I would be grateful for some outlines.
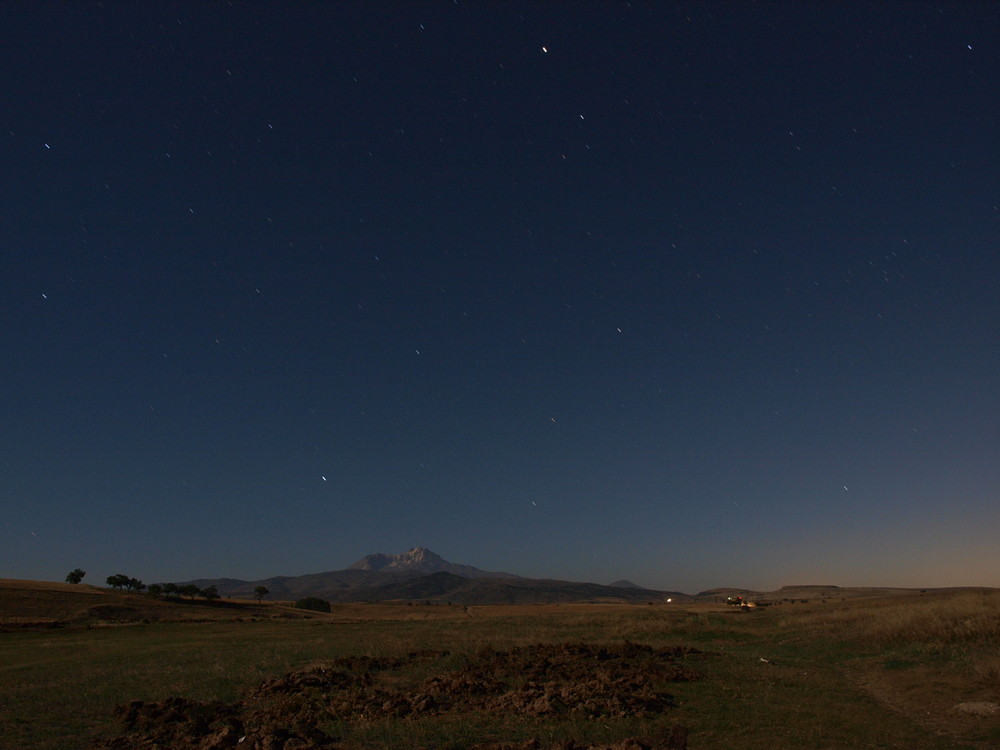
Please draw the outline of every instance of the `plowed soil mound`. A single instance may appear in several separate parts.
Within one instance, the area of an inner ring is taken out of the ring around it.
[[[545,717],[641,717],[662,714],[674,705],[673,697],[662,689],[668,683],[696,679],[698,674],[677,661],[698,650],[681,648],[655,648],[626,642],[616,646],[598,646],[579,643],[542,644],[505,651],[485,650],[465,660],[460,668],[421,679],[407,679],[409,670],[418,663],[430,664],[448,656],[447,652],[416,652],[398,658],[353,657],[295,672],[259,685],[235,703],[201,703],[174,696],[162,702],[134,702],[116,709],[126,731],[125,736],[96,742],[94,748],[121,750],[245,748],[249,750],[301,750],[336,747],[338,742],[319,728],[334,722],[364,722],[459,713]],[[551,747],[561,750],[644,750],[685,747],[687,732],[677,727],[667,736],[645,740],[633,737],[612,745],[582,745],[569,740]],[[479,750],[532,750],[542,746],[530,743],[481,745]]]
[[[557,742],[549,746],[548,750],[685,750],[687,744],[688,728],[676,726],[653,738],[629,737],[611,744],[588,744],[572,739]],[[543,750],[543,745],[536,739],[518,743],[491,743],[474,745],[468,750]]]

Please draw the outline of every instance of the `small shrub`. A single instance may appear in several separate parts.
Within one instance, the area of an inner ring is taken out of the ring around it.
[[[297,608],[329,613],[331,610],[330,602],[316,597],[306,597],[295,602],[294,606]]]

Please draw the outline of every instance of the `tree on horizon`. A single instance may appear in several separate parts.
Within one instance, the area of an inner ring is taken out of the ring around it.
[[[76,568],[67,575],[65,581],[71,584],[79,584],[82,580],[86,573],[86,572],[79,568]]]
[[[201,593],[199,587],[193,584],[186,584],[186,585],[178,587],[177,591],[179,595],[185,596],[192,600]]]
[[[259,605],[263,597],[270,593],[268,588],[262,585],[255,587],[254,592]]]

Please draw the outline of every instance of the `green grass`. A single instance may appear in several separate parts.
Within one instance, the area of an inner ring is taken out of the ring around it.
[[[658,717],[600,720],[464,715],[338,723],[329,727],[350,748],[461,747],[484,740],[542,739],[543,743],[566,737],[608,742],[678,723],[691,727],[690,748],[909,748],[913,750],[986,747],[997,737],[997,721],[960,722],[953,733],[936,734],[902,711],[889,709],[860,686],[866,679],[883,691],[897,689],[904,709],[911,694],[914,670],[933,671],[938,690],[954,689],[946,701],[999,698],[985,687],[996,675],[995,638],[1000,628],[988,613],[997,600],[914,600],[894,604],[856,603],[778,607],[748,612],[702,612],[640,605],[587,611],[542,609],[504,617],[340,622],[329,620],[151,624],[120,627],[0,633],[0,747],[28,750],[69,750],[86,747],[95,736],[113,736],[121,730],[112,715],[113,706],[135,700],[156,701],[178,695],[197,700],[233,700],[265,679],[347,655],[389,656],[424,649],[447,649],[452,655],[414,666],[402,678],[418,682],[432,673],[455,668],[464,657],[487,647],[502,649],[543,642],[642,643],[653,646],[690,645],[706,651],[687,665],[704,675],[700,680],[668,685],[679,705]]]

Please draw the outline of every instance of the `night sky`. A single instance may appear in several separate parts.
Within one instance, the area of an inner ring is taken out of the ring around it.
[[[426,546],[452,561],[529,576],[637,584],[692,593],[719,585],[769,589],[785,584],[1000,586],[1000,5],[991,2],[569,3],[437,1],[396,3],[2,3],[0,14],[0,577],[58,579],[80,566],[93,584],[118,571],[149,582],[225,576],[249,579],[343,569],[365,554]]]

